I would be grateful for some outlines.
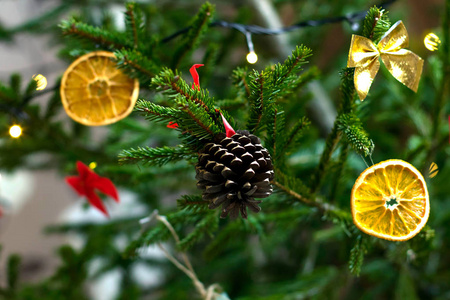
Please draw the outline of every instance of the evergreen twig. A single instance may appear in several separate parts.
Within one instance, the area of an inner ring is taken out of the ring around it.
[[[174,69],[178,68],[179,63],[183,60],[185,55],[190,52],[198,46],[202,38],[205,34],[213,17],[214,13],[214,6],[207,2],[202,5],[199,12],[193,20],[191,25],[187,34],[184,38],[180,45],[173,55],[173,61],[172,66]]]
[[[280,144],[279,148],[283,151],[276,157],[280,159],[281,153],[288,154],[295,149],[301,136],[303,135],[304,131],[308,129],[310,125],[310,121],[305,117],[302,117],[297,121],[287,133],[283,135],[283,138]]]
[[[337,194],[340,186],[340,182],[342,181],[342,175],[344,170],[348,155],[349,151],[349,147],[348,143],[344,143],[342,146],[338,161],[335,166],[336,171],[334,175],[333,180],[331,187],[330,198],[330,203],[333,203],[336,199]]]
[[[368,238],[366,235],[358,234],[356,238],[356,241],[354,247],[352,248],[350,253],[349,268],[352,274],[359,276],[364,259],[364,255],[366,254],[368,246]]]
[[[187,159],[193,156],[192,150],[191,150],[181,145],[177,147],[169,147],[165,146],[160,148],[144,147],[138,147],[137,149],[133,149],[123,150],[119,155],[119,163],[134,163],[141,162],[146,165],[152,165],[161,166],[171,162],[179,161],[183,159]]]
[[[135,3],[127,3],[127,9],[125,13],[126,16],[129,22],[131,28],[134,44],[134,48],[137,48],[138,46],[138,38],[137,27],[135,14],[133,10],[134,10]]]
[[[125,70],[131,77],[139,79],[141,85],[148,84],[154,76],[160,72],[160,67],[153,61],[149,59],[140,52],[135,49],[128,50],[126,49],[116,50],[115,54],[117,61],[117,66]]]
[[[309,206],[318,208],[322,213],[327,214],[333,214],[345,216],[346,220],[351,218],[347,212],[340,209],[335,206],[328,203],[322,201],[317,198],[313,199],[305,197],[295,191],[275,180],[272,183],[287,194],[291,196],[301,202]]]
[[[132,47],[127,40],[123,35],[113,34],[109,32],[93,26],[76,21],[74,19],[67,21],[63,21],[60,25],[64,35],[69,35],[74,36],[79,38],[85,40],[108,47],[112,47],[116,49],[122,49],[123,47],[127,47],[132,48]]]

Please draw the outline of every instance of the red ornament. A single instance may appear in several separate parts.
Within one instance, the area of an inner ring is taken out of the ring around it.
[[[83,162],[78,161],[77,164],[78,176],[67,176],[65,180],[80,196],[86,196],[90,204],[101,211],[109,218],[109,215],[100,197],[96,194],[95,189],[97,189],[101,192],[113,198],[117,202],[119,202],[118,194],[116,188],[110,179],[100,176],[93,172],[89,167],[82,163]]]
[[[229,137],[233,136],[235,133],[234,129],[231,126],[222,114],[221,112],[220,114],[222,118],[223,122],[226,132],[226,136]]]
[[[202,64],[194,64],[190,69],[191,76],[193,77],[194,83],[192,85],[192,89],[195,89],[196,86],[198,91],[199,90],[200,90],[199,76],[196,70],[196,69],[205,65]]]
[[[169,128],[174,129],[178,127],[178,124],[174,122],[170,121],[167,126],[167,128]]]
[[[200,90],[199,76],[196,70],[196,69],[205,65],[201,64],[194,64],[190,69],[191,76],[193,77],[194,83],[193,83],[191,88],[193,89],[197,88],[197,90]],[[174,129],[178,127],[178,124],[172,121],[168,123],[167,128],[169,128]]]

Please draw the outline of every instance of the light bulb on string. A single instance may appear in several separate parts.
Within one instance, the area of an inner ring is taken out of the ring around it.
[[[439,45],[441,42],[439,38],[436,34],[432,33],[430,33],[426,35],[424,39],[424,44],[426,48],[430,51],[434,51],[438,50]]]
[[[255,64],[256,63],[258,59],[257,54],[253,51],[252,51],[247,54],[246,58],[248,62],[248,63],[253,64]]]
[[[247,31],[245,34],[247,42],[247,47],[248,45],[249,52],[246,57],[247,61],[251,64],[255,64],[257,62],[258,58],[257,54],[255,53],[253,44],[251,36],[251,33]]]
[[[14,125],[10,127],[9,132],[10,136],[14,138],[19,138],[22,134],[22,128],[18,125]]]

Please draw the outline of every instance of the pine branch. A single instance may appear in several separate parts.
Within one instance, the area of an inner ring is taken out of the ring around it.
[[[271,155],[274,164],[276,164],[277,157],[279,156],[277,150],[283,151],[283,149],[279,148],[280,144],[280,140],[282,139],[285,128],[285,122],[284,111],[281,110],[281,107],[277,107],[276,105],[272,105],[268,113],[267,136],[265,140],[265,145]]]
[[[207,122],[202,122],[202,120],[201,119],[196,117],[194,114],[190,109],[186,108],[185,111],[191,118],[195,123],[197,125],[205,131],[205,133],[202,133],[198,134],[199,139],[204,138],[206,139],[211,138],[214,136],[214,132],[210,129],[209,130],[209,126],[205,124]],[[188,131],[192,133],[195,135],[196,135],[190,126],[186,126],[191,129]],[[219,132],[217,129],[216,132]]]
[[[345,216],[345,219],[349,219],[352,217],[348,213],[334,206],[324,202],[318,199],[319,198],[314,199],[308,198],[303,196],[292,189],[275,180],[272,183],[285,193],[291,196],[297,200],[309,206],[317,208],[325,214],[336,214],[340,215]]]
[[[298,77],[295,83],[295,87],[294,91],[300,89],[304,86],[305,86],[312,81],[318,79],[321,73],[318,67],[316,66],[311,66],[302,73]]]
[[[214,111],[214,100],[210,98],[208,92],[202,89],[199,92],[197,89],[193,89],[182,79],[178,73],[175,73],[171,70],[167,68],[163,68],[160,74],[156,76],[152,79],[152,85],[158,90],[162,91],[167,94],[173,97],[179,95],[183,97],[188,101],[192,102],[202,107],[207,112]]]
[[[246,98],[250,96],[251,92],[248,83],[249,79],[248,70],[246,67],[244,68],[239,67],[234,70],[233,70],[231,78],[232,78],[232,84],[238,88],[240,93],[241,94]]]
[[[311,50],[303,46],[297,46],[290,56],[285,60],[283,64],[278,64],[268,67],[260,73],[256,71],[249,75],[250,80],[249,84],[250,92],[249,102],[251,107],[247,128],[253,133],[262,130],[265,125],[263,121],[265,114],[270,108],[272,103],[281,98],[289,94],[294,90],[295,86],[301,82],[295,73],[301,70],[303,64],[307,63],[306,58],[311,55]]]
[[[105,47],[113,48],[117,49],[128,48],[134,48],[125,37],[121,34],[114,34],[108,31],[71,19],[72,20],[65,20],[61,22],[60,27],[62,30],[64,35],[71,36],[94,43],[95,45],[99,44]]]
[[[196,196],[190,195],[184,195],[179,199],[177,201],[177,207],[181,210],[186,210],[195,213],[203,213],[209,210],[208,205],[209,205],[209,201],[207,201],[203,200],[201,196],[197,195]]]
[[[354,76],[354,68],[344,68],[341,73],[341,80],[340,89],[341,101],[339,107],[338,115],[341,114],[349,113],[353,111],[355,107],[355,95]]]
[[[337,119],[337,123],[338,130],[344,133],[347,140],[357,154],[367,156],[372,154],[374,147],[373,141],[368,138],[368,134],[364,130],[360,121],[355,115],[351,114],[340,114]]]
[[[282,154],[288,154],[295,149],[298,145],[299,140],[301,136],[303,136],[304,131],[308,129],[310,125],[310,121],[305,117],[302,117],[297,121],[287,134],[283,135],[283,139],[280,143],[279,149],[281,149],[281,152],[279,152],[278,158],[280,158]]]
[[[209,86],[209,83],[212,78],[213,80],[217,69],[216,67],[218,63],[218,55],[221,48],[222,47],[218,44],[214,43],[210,43],[207,47],[205,54],[201,62],[205,65],[202,69],[202,85],[205,86]]]
[[[212,119],[210,115],[201,107],[195,103],[187,100],[179,95],[175,97],[175,101],[179,108],[182,113],[178,115],[177,123],[178,123],[178,129],[187,131],[190,135],[194,136],[198,139],[212,139],[215,135],[221,131],[215,122],[215,119]]]
[[[251,81],[249,85],[250,91],[250,95],[249,99],[250,105],[250,113],[247,128],[252,133],[256,133],[261,122],[262,117],[265,106],[265,95],[264,93],[266,89],[265,86],[265,75],[264,71],[259,73],[253,69],[253,73],[249,77]]]
[[[367,38],[371,39],[375,44],[377,44],[386,31],[390,28],[391,24],[387,15],[388,12],[383,9],[380,9],[375,6],[370,9],[365,18],[363,24],[363,30],[362,35]]]
[[[291,93],[295,90],[296,86],[302,82],[301,77],[295,74],[302,70],[302,66],[307,63],[306,59],[312,55],[312,50],[303,45],[299,45],[292,52],[291,56],[286,59],[283,64],[276,64],[273,72],[274,78],[274,88],[281,90],[276,93],[277,98],[281,98]]]
[[[193,49],[197,48],[208,29],[214,14],[214,6],[207,2],[202,5],[199,12],[193,20],[189,30],[178,48],[175,52],[173,56],[172,68],[174,69],[178,68],[179,63],[181,62],[188,53],[192,52]]]
[[[206,248],[204,251],[204,255],[207,259],[211,259],[221,253],[224,249],[223,245],[227,245],[228,250],[232,244],[238,242],[244,242],[248,236],[251,232],[251,228],[248,226],[243,226],[242,220],[238,220],[234,222],[230,222],[223,228],[219,232],[216,236]]]
[[[356,238],[356,240],[355,244],[351,250],[350,254],[349,267],[350,270],[353,275],[359,276],[364,259],[364,255],[367,253],[368,243],[368,238],[366,235],[358,234]]]
[[[179,114],[179,110],[173,108],[161,106],[149,101],[139,99],[136,104],[134,109],[137,111],[142,113],[147,119],[151,121],[162,122],[166,123],[170,121],[176,122],[177,118]]]
[[[284,174],[279,170],[275,170],[275,178],[277,179],[271,182],[281,190],[292,197],[296,200],[309,206],[318,208],[324,215],[329,215],[334,219],[338,219],[341,221],[346,223],[351,222],[351,216],[348,212],[327,203],[310,193],[307,186],[305,186],[301,180],[295,177]]]
[[[335,122],[332,130],[327,137],[325,143],[325,147],[322,153],[321,160],[320,158],[319,164],[312,178],[311,185],[311,192],[314,193],[320,185],[332,155],[340,138],[338,131],[336,122]]]
[[[331,187],[330,198],[330,203],[332,203],[335,201],[338,191],[341,186],[342,179],[342,175],[344,170],[348,155],[349,151],[349,147],[348,143],[344,143],[341,149],[340,155],[338,161],[335,165],[334,168],[336,171],[334,175],[333,180]]]
[[[192,246],[206,235],[213,236],[213,233],[217,231],[219,219],[215,213],[215,211],[208,211],[210,212],[199,221],[195,226],[194,230],[190,233],[177,244],[178,249],[181,251],[185,251],[192,247]]]
[[[152,78],[153,77],[160,72],[161,68],[157,65],[156,65],[154,61],[150,60],[146,57],[140,52],[134,49],[130,50],[122,49],[117,51],[113,54],[115,54],[117,61],[117,66],[125,70],[127,74],[134,78],[138,78],[141,85],[146,85],[150,83]]]
[[[168,147],[166,146],[158,148],[144,147],[138,147],[137,149],[133,149],[123,150],[119,155],[119,162],[124,164],[127,163],[137,163],[141,162],[145,165],[152,165],[161,166],[166,164],[171,163],[192,157],[194,155],[191,150],[181,145],[177,147]]]
[[[223,126],[221,121],[219,122],[214,105],[214,100],[210,98],[207,91],[193,89],[176,73],[169,69],[165,68],[160,74],[152,79],[152,85],[158,90],[169,96],[176,105],[180,112],[176,114],[176,119],[179,129],[187,131],[190,135],[194,136],[198,139],[210,139],[216,134],[223,131],[221,129]],[[231,123],[233,119],[228,119]],[[195,142],[193,139],[191,142]],[[193,148],[197,148],[195,145]]]
[[[142,27],[142,23],[140,19],[136,20],[135,9],[135,3],[127,3],[126,6],[125,19],[125,23],[127,31],[131,33],[133,37],[134,45],[135,50],[138,46],[139,41],[138,36],[138,28],[136,27]]]

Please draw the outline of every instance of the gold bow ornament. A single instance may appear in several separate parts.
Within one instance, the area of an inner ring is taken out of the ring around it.
[[[398,21],[385,33],[377,46],[370,39],[353,34],[348,59],[347,67],[355,67],[354,78],[355,88],[362,102],[367,95],[373,80],[377,73],[380,67],[379,56],[392,75],[399,81],[416,93],[423,68],[423,59],[409,50],[403,49],[408,46],[409,38],[405,27],[402,21]]]

